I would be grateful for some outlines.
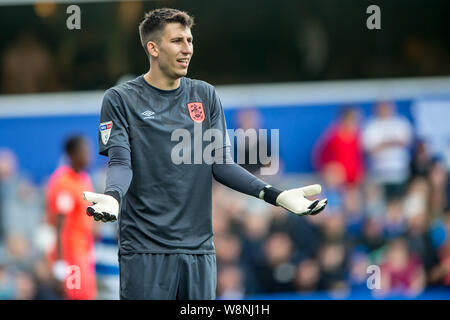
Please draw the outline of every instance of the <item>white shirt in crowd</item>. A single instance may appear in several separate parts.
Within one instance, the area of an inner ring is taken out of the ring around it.
[[[364,149],[368,152],[369,166],[369,171],[374,181],[381,183],[403,183],[408,177],[409,173],[410,153],[409,148],[412,141],[412,126],[406,118],[399,116],[392,116],[388,118],[374,118],[369,121],[363,132],[363,141]],[[402,142],[403,143],[390,145],[380,148],[384,144],[396,142]]]

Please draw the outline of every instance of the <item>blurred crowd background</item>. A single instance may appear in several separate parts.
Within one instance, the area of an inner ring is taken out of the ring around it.
[[[368,1],[222,1],[173,1],[122,1],[81,3],[81,30],[66,30],[67,5],[52,1],[41,3],[0,1],[0,100],[8,102],[0,103],[0,216],[0,299],[64,299],[60,276],[45,256],[55,240],[55,229],[48,224],[45,195],[48,176],[39,175],[23,165],[34,158],[53,163],[52,171],[67,161],[62,140],[49,134],[47,144],[58,150],[58,156],[45,152],[28,154],[8,142],[12,139],[18,142],[34,137],[11,137],[5,128],[29,122],[26,115],[10,112],[21,107],[5,100],[14,95],[39,99],[38,93],[66,94],[62,98],[84,91],[103,91],[117,83],[146,72],[147,62],[139,41],[137,26],[145,11],[157,7],[168,6],[186,10],[195,16],[197,24],[193,29],[195,50],[188,77],[204,80],[218,86],[232,84],[235,91],[246,84],[359,79],[449,76],[450,72],[450,3],[446,1],[381,1],[382,30],[370,31],[366,27]],[[305,138],[289,140],[289,147],[280,148],[280,172],[274,176],[260,178],[284,189],[319,182],[329,203],[326,211],[314,217],[300,217],[241,194],[215,183],[213,189],[213,225],[218,266],[217,298],[230,299],[259,298],[408,298],[423,297],[450,298],[450,131],[446,130],[439,149],[417,129],[425,109],[411,117],[414,99],[390,99],[384,91],[377,97],[361,103],[334,103],[332,114],[321,120],[325,107],[311,105],[298,107],[298,117],[309,116],[309,126],[296,128]],[[97,299],[118,299],[117,224],[94,223]],[[268,109],[253,105],[234,105],[231,114],[224,102],[229,128],[262,128],[269,122]],[[89,172],[95,192],[104,192],[106,161],[97,157],[96,121],[85,138],[91,148]],[[381,269],[381,289],[371,290],[367,287],[368,268],[372,264]],[[434,119],[437,124],[450,119],[450,88],[438,97],[448,104]],[[301,166],[290,165],[304,145],[312,146],[298,160]],[[258,175],[261,163],[244,167]],[[331,91],[323,97],[328,104],[333,99]],[[274,102],[271,115],[279,114]],[[66,114],[64,103],[57,109]],[[280,125],[280,136],[288,129]],[[39,110],[33,110],[33,117],[39,116]],[[63,119],[69,127],[70,117]],[[6,105],[7,117],[1,108]],[[42,116],[48,124],[48,114]],[[295,128],[295,118],[289,124]]]
[[[416,135],[410,122],[404,117],[397,114],[395,104],[386,100],[374,104],[374,114],[362,122],[358,106],[342,107],[339,117],[317,139],[311,159],[317,172],[310,176],[276,176],[273,184],[294,187],[301,181],[305,184],[319,182],[323,188],[323,196],[329,200],[325,214],[300,218],[279,207],[266,206],[253,199],[247,199],[220,185],[215,185],[213,219],[218,265],[218,294],[224,298],[242,298],[248,295],[264,297],[260,294],[299,292],[301,297],[325,297],[329,295],[344,298],[352,293],[352,297],[417,297],[427,288],[444,287],[448,299],[450,274],[450,243],[449,170],[445,159],[430,152],[426,142]],[[381,273],[380,290],[368,290],[367,278],[372,274],[369,265],[379,266]],[[327,292],[323,296],[312,293]],[[255,166],[249,170],[258,172]]]

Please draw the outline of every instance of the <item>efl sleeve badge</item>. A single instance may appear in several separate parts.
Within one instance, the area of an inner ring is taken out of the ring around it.
[[[113,121],[110,121],[106,122],[100,123],[99,130],[100,128],[101,138],[101,139],[104,145],[106,145],[109,139],[113,123],[111,122]]]

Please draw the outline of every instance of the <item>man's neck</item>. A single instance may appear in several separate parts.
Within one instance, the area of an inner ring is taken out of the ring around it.
[[[165,77],[160,71],[155,68],[151,68],[144,76],[144,79],[152,86],[162,90],[172,90],[177,89],[180,85],[181,78],[173,79]]]
[[[70,164],[70,168],[76,173],[80,172],[82,169],[78,167],[73,165],[74,164]]]

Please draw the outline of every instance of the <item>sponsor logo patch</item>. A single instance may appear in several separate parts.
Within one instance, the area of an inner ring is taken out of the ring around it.
[[[205,112],[204,114],[203,104],[200,102],[192,102],[194,103],[189,103],[187,104],[189,112],[191,118],[194,122],[199,123],[203,122],[205,118]]]
[[[110,121],[106,122],[100,123],[99,130],[100,128],[101,138],[101,139],[104,145],[106,145],[109,139],[112,127],[112,121]]]

